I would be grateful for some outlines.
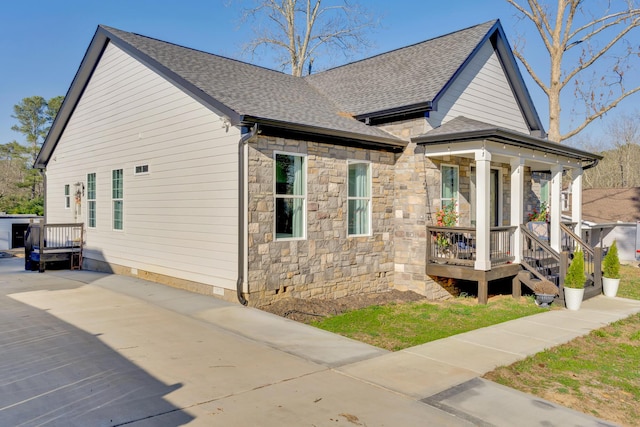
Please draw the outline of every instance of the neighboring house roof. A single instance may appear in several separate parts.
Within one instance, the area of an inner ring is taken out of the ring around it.
[[[455,141],[478,140],[490,140],[505,144],[533,149],[552,154],[556,154],[575,159],[592,165],[603,158],[602,156],[533,136],[505,128],[460,116],[422,135],[414,137],[412,141],[422,145],[450,143]]]
[[[39,154],[35,167],[45,167],[107,44],[112,43],[168,80],[210,109],[228,118],[232,125],[248,125],[258,123],[268,128],[305,135],[310,134],[353,141],[399,150],[408,143],[380,129],[357,120],[384,115],[431,110],[441,95],[484,43],[490,40],[500,57],[517,99],[532,132],[543,132],[541,124],[511,53],[499,21],[492,21],[418,44],[302,78],[297,77],[227,58],[104,26],[99,26]]]
[[[632,222],[640,221],[640,187],[633,187],[631,188],[600,188],[584,189],[582,193],[582,208],[583,219],[590,222],[597,223]]]

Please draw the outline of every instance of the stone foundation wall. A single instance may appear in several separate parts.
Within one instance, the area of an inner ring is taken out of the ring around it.
[[[259,136],[256,142],[249,145],[248,260],[249,269],[248,280],[250,304],[263,303],[284,296],[304,298],[337,298],[352,294],[384,291],[393,287],[394,253],[393,225],[394,169],[395,157],[393,153],[263,136]],[[274,226],[274,152],[306,153],[307,171],[307,237],[300,240],[276,240]],[[347,160],[365,160],[371,162],[372,196],[372,228],[370,236],[347,237]]]
[[[238,303],[237,292],[233,290],[178,278],[162,274],[155,273],[140,269],[135,269],[117,264],[107,262],[88,258],[83,258],[83,269],[88,270],[139,278],[145,280],[204,295],[215,297],[230,302]]]

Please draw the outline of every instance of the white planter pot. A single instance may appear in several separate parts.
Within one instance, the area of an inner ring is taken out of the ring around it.
[[[584,293],[584,288],[580,289],[573,288],[569,288],[565,287],[564,290],[564,296],[566,308],[569,310],[579,310],[583,299]]]
[[[610,297],[615,297],[617,293],[619,285],[620,279],[616,279],[603,277],[602,279],[603,285],[603,292],[605,296]]]

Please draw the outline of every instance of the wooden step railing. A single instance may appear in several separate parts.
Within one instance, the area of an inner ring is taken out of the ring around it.
[[[525,225],[521,225],[520,229],[523,236],[523,241],[521,261],[522,266],[540,279],[548,280],[560,287],[564,276],[561,274],[562,270],[560,254],[551,247],[548,242],[528,229]]]

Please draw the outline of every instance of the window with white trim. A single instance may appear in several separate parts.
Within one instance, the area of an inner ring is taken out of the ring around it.
[[[305,238],[306,212],[306,156],[295,154],[275,153],[275,193],[275,223],[276,239],[301,239]]]
[[[70,188],[70,184],[66,184],[64,187],[65,205],[65,209],[70,209],[71,205],[71,199]]]
[[[371,235],[371,182],[370,163],[366,162],[362,162],[348,161],[348,235],[352,236],[363,235]]]
[[[87,226],[90,228],[96,228],[96,173],[88,173],[87,176],[87,201],[88,205],[87,212]]]
[[[123,189],[123,169],[112,170],[112,207],[113,229],[116,230],[123,230],[123,196],[124,198]]]
[[[459,190],[459,173],[458,166],[452,165],[441,165],[441,209],[452,206],[456,213],[458,208],[457,206]]]

